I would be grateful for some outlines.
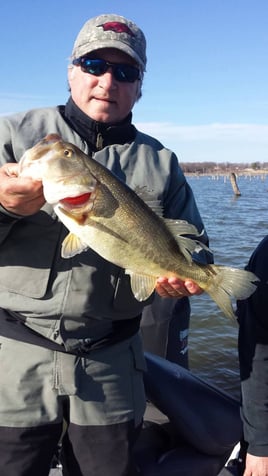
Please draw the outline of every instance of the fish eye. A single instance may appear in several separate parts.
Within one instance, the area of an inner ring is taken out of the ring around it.
[[[72,153],[73,152],[69,149],[65,149],[64,151],[64,155],[67,157],[71,157]]]

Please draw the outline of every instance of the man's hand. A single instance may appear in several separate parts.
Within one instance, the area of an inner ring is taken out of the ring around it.
[[[39,211],[42,206],[44,205],[45,201],[43,194],[43,187],[41,181],[32,180],[31,178],[18,176],[18,164],[12,163],[7,163],[0,168],[0,203],[6,210],[12,213],[23,216],[31,215]]]
[[[268,476],[268,457],[260,457],[252,455],[248,453],[247,452],[246,461],[246,467],[243,476]]]
[[[175,277],[170,278],[162,277],[157,278],[156,292],[162,297],[168,297],[181,298],[186,296],[197,295],[201,294],[203,291],[194,281],[188,280],[183,281]]]

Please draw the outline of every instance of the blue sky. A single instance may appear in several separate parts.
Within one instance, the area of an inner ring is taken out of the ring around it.
[[[101,0],[97,1],[81,0],[13,0],[0,3],[0,61],[1,65],[0,86],[0,114],[5,115],[22,110],[65,103],[68,97],[66,73],[69,58],[76,35],[87,18],[103,13],[119,13],[135,21],[143,30],[147,39],[148,64],[143,86],[143,96],[134,109],[134,122],[142,130],[155,136],[176,153],[181,162],[198,161],[233,162],[268,162],[268,0],[138,0],[131,2],[124,0]]]

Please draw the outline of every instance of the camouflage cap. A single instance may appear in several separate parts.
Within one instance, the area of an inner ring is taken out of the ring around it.
[[[135,23],[121,16],[114,14],[105,14],[92,18],[86,22],[80,31],[75,41],[71,57],[71,61],[85,55],[98,49],[105,48],[115,48],[124,52],[134,59],[140,66],[143,72],[145,71],[146,65],[146,40],[144,34]]]

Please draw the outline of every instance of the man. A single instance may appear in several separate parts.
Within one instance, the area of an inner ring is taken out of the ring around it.
[[[246,444],[246,448],[245,469],[242,476],[268,476],[268,366],[267,362],[268,358],[268,321],[267,317],[268,303],[268,235],[261,242],[251,256],[247,269],[253,272],[260,278],[260,282],[254,294],[246,300],[238,302],[237,311],[239,323],[239,353],[242,394],[242,404],[241,411],[244,429],[244,436]]]
[[[71,259],[61,259],[60,247],[67,231],[54,215],[52,208],[45,203],[41,182],[18,176],[18,162],[25,151],[49,133],[57,133],[89,154],[95,151],[95,157],[134,188],[147,186],[152,192],[152,199],[160,202],[167,217],[188,220],[202,232],[203,226],[192,192],[178,164],[176,156],[154,139],[136,130],[131,121],[132,108],[141,95],[141,87],[146,65],[146,48],[144,34],[134,23],[120,16],[108,14],[88,20],[79,33],[73,48],[68,74],[71,95],[66,106],[34,110],[0,119],[0,154],[2,166],[0,170],[1,236],[0,301],[2,306],[0,324],[1,346],[0,419],[0,458],[1,476],[44,476],[48,474],[50,463],[62,431],[63,418],[67,426],[63,442],[65,465],[71,476],[128,476],[136,474],[135,465],[132,461],[131,449],[141,426],[145,405],[143,382],[144,361],[139,332],[140,319],[144,304],[134,300],[125,271],[104,260],[91,250],[80,254]],[[160,296],[178,298],[200,293],[200,289],[192,282],[163,277],[158,278],[156,289]],[[208,239],[203,231],[203,240]]]

